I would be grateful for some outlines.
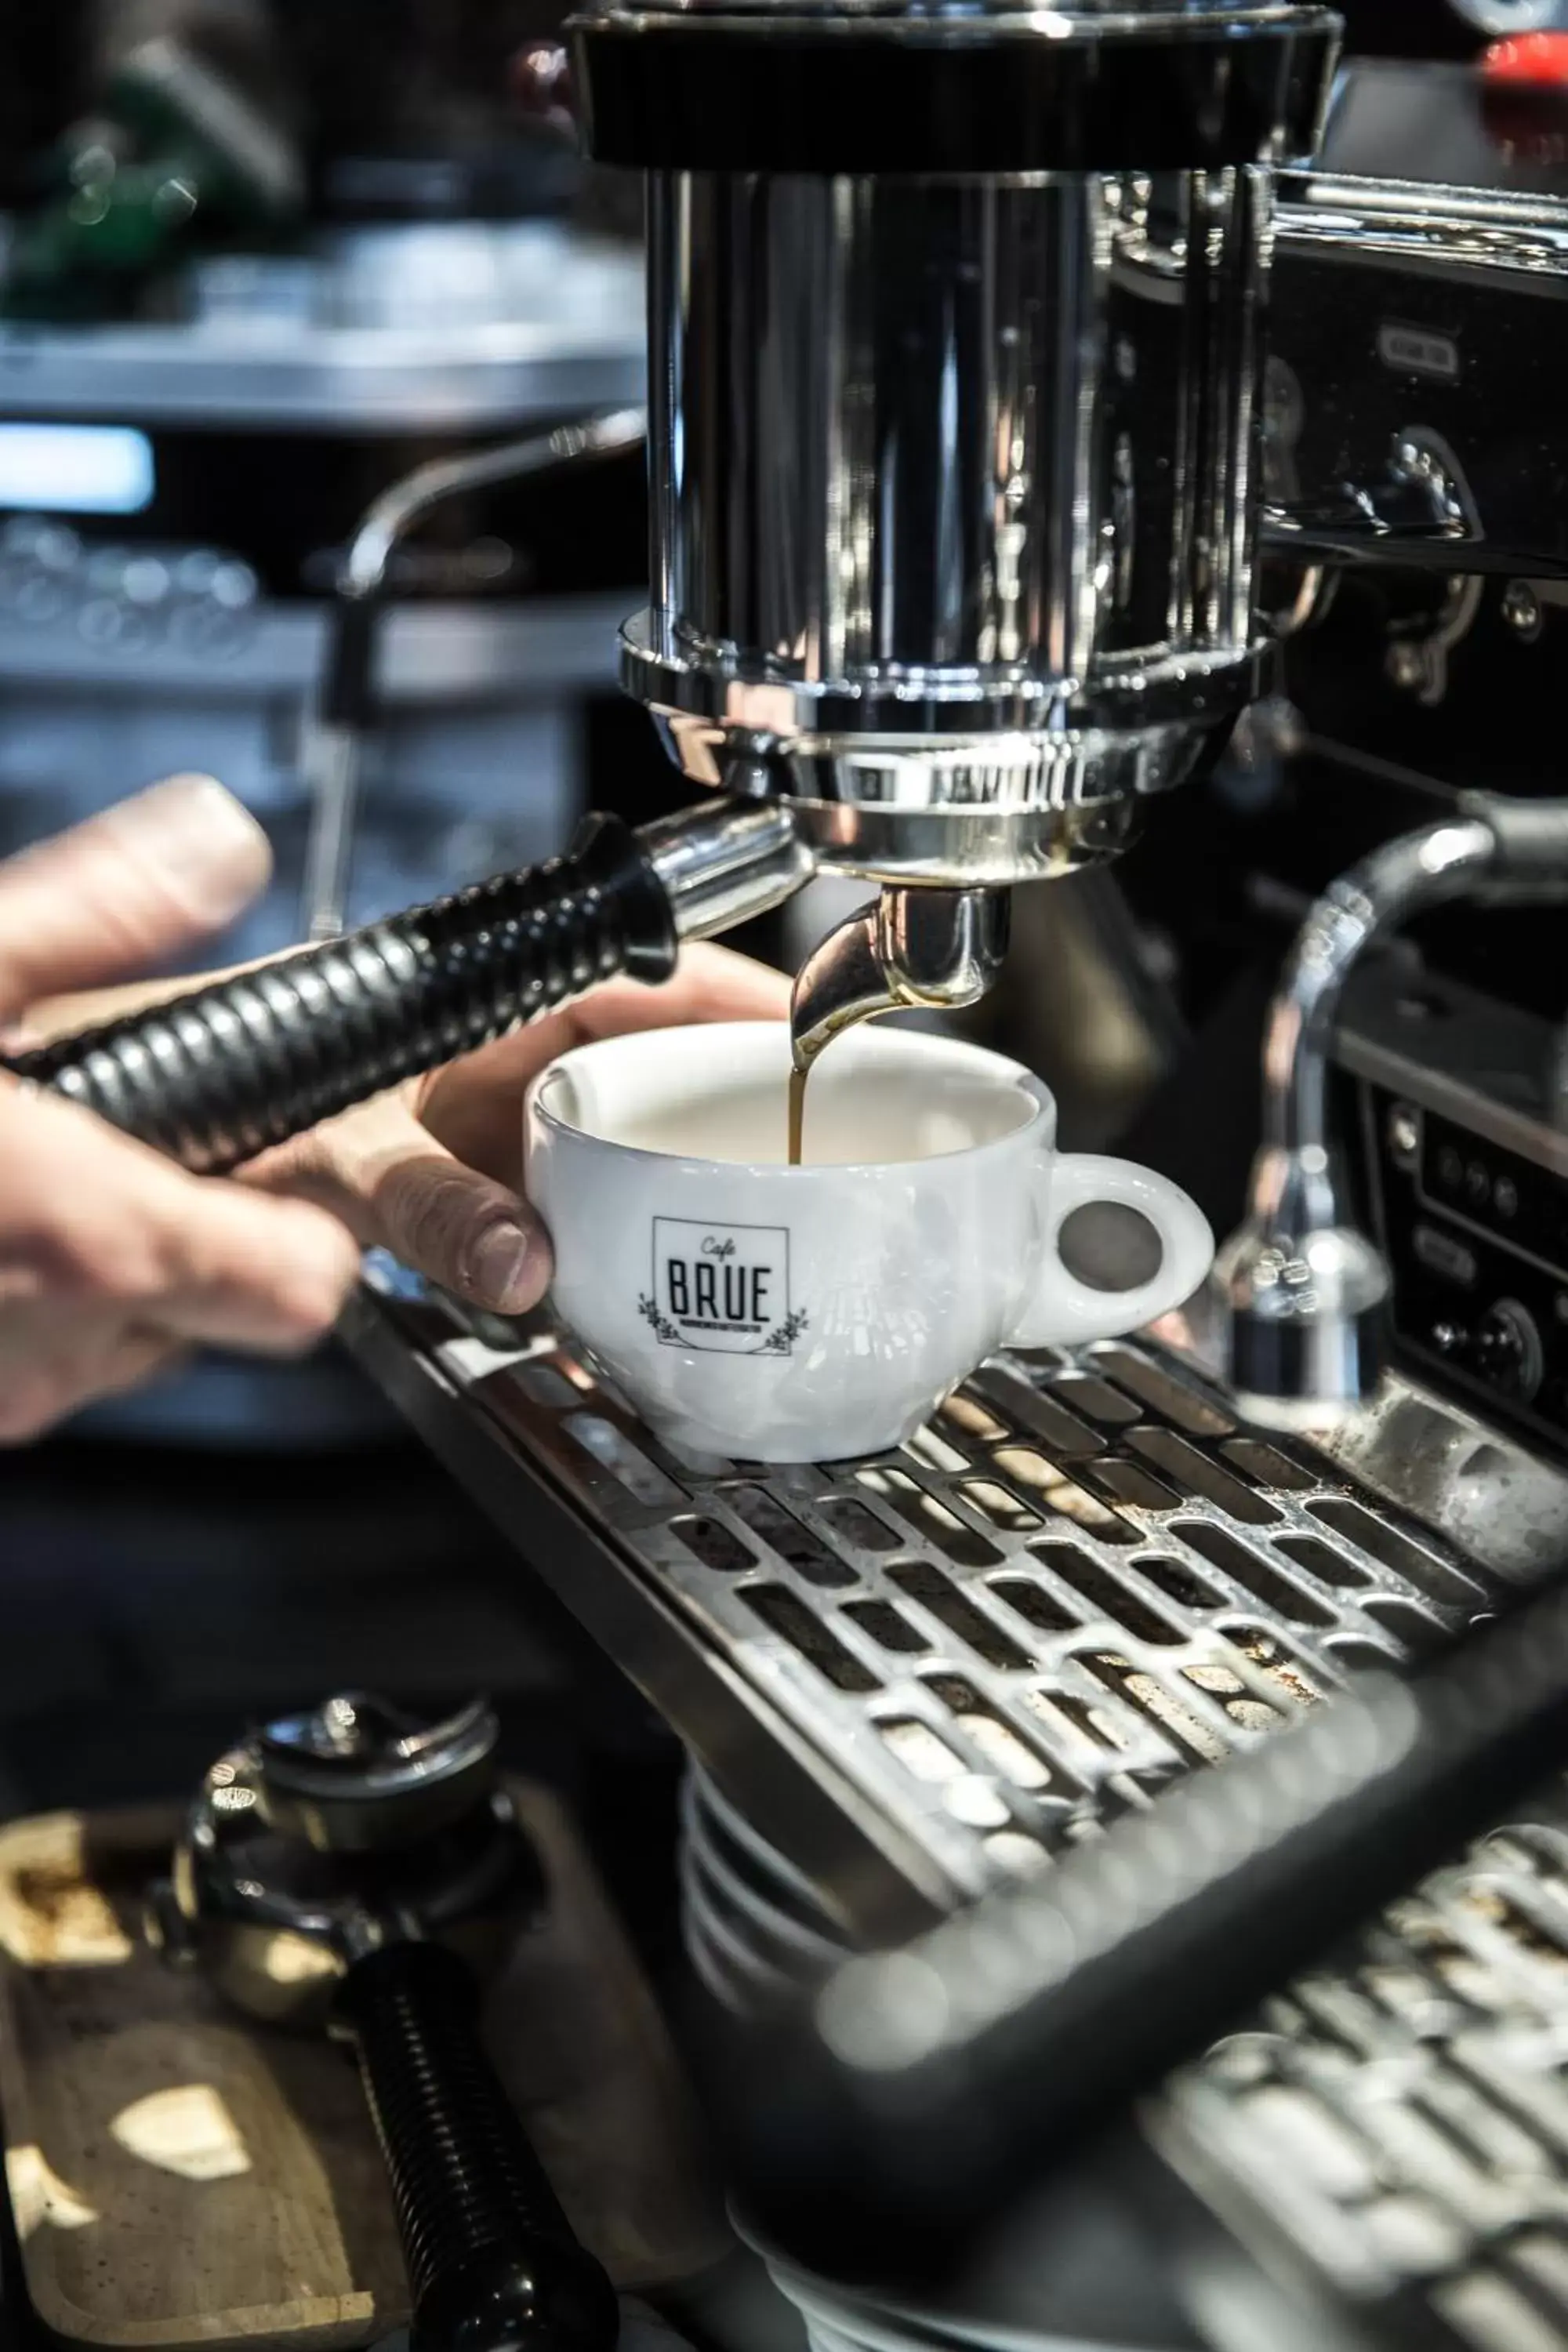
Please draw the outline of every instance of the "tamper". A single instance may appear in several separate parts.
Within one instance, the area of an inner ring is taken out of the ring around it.
[[[481,1700],[437,1723],[420,1723],[376,1697],[350,1694],[260,1729],[210,1768],[175,1849],[170,1877],[150,1892],[148,1936],[173,1965],[198,1968],[235,2007],[272,2025],[326,2030],[353,2048],[386,2163],[411,2288],[413,2352],[609,2352],[619,2330],[616,2296],[605,2273],[576,2240],[484,2050],[478,2029],[478,1975],[542,1898],[539,1866],[496,1773],[497,1720]]]

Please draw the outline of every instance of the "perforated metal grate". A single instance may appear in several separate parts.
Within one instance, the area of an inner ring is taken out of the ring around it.
[[[1531,1807],[1529,1823],[1501,1831],[1389,1913],[1330,1974],[1312,1976],[1270,2004],[1255,2030],[1233,2037],[1170,2086],[1154,2130],[1179,2168],[1225,2213],[1267,2231],[1321,2272],[1348,2303],[1373,2312],[1403,2301],[1418,2341],[1474,2346],[1477,2352],[1543,2352],[1568,2340],[1568,1802],[1557,1790]]]
[[[1404,1525],[1309,1450],[1242,1431],[1216,1399],[1141,1345],[1004,1359],[975,1376],[910,1446],[865,1464],[779,1470],[674,1460],[548,1325],[460,1330],[443,1309],[403,1302],[403,1335],[439,1365],[442,1383],[619,1558],[674,1604],[754,1707],[757,1740],[794,1738],[832,1784],[899,1829],[952,1895],[1040,1865],[1184,1770],[1258,1740],[1359,1666],[1407,1657],[1488,1604],[1482,1579],[1415,1527]],[[1527,2352],[1568,2345],[1568,1804],[1554,1795],[1381,1922],[1337,1970],[1305,1982],[1168,2089],[1155,2126],[1169,2155],[1226,2221],[1269,2231],[1294,2263],[1364,2312],[1399,2301],[1417,2340]],[[682,1869],[692,1954],[715,1991],[742,2007],[848,1939],[852,1912],[803,1850],[778,1852],[727,1790],[699,1773],[690,1790]]]
[[[731,1670],[922,1852],[954,1895],[967,1895],[1094,1831],[1184,1770],[1253,1743],[1359,1665],[1400,1659],[1486,1605],[1482,1583],[1424,1537],[1396,1527],[1312,1454],[1241,1432],[1221,1405],[1144,1349],[1123,1344],[998,1360],[967,1382],[920,1436],[897,1453],[856,1465],[777,1468],[674,1459],[559,1335],[542,1323],[493,1332],[504,1353],[470,1338],[443,1358],[468,1399],[690,1617]]]

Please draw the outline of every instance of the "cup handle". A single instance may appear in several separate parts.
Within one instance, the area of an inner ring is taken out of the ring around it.
[[[1071,1345],[1128,1334],[1186,1302],[1206,1278],[1214,1255],[1214,1236],[1205,1216],[1186,1193],[1164,1177],[1133,1162],[1100,1155],[1058,1154],[1050,1169],[1046,1237],[1046,1263],[1010,1339],[1017,1346]],[[1059,1255],[1059,1233],[1068,1217],[1079,1207],[1100,1202],[1125,1205],[1144,1216],[1160,1235],[1163,1254],[1158,1273],[1147,1282],[1130,1289],[1108,1291],[1093,1288],[1070,1273]]]

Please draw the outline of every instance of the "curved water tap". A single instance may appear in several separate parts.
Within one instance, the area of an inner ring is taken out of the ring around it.
[[[793,990],[791,1015],[794,1067],[805,1071],[833,1037],[850,1024],[891,1011],[917,1008],[955,1009],[975,1003],[994,982],[1005,957],[1010,925],[1010,893],[993,889],[950,889],[921,886],[887,887],[825,937],[802,966]]]

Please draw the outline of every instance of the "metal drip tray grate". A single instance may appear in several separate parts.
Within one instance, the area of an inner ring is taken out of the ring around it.
[[[1479,2352],[1540,2352],[1568,2341],[1568,1806],[1560,1789],[1531,1807],[1529,1823],[1500,1831],[1388,1914],[1328,1973],[1305,1979],[1270,2004],[1254,2030],[1234,2036],[1170,2086],[1151,2127],[1174,2168],[1272,2267],[1310,2281],[1414,2346],[1465,2345]]]
[[[503,1448],[528,1464],[682,1624],[689,1643],[742,1703],[741,1728],[714,1745],[663,1688],[653,1693],[740,1810],[858,1927],[887,1918],[861,1867],[837,1868],[757,1760],[782,1743],[818,1788],[847,1808],[912,1894],[946,1906],[1089,1834],[1184,1770],[1254,1743],[1360,1665],[1403,1658],[1486,1604],[1484,1585],[1426,1538],[1393,1524],[1319,1457],[1242,1432],[1217,1402],[1143,1349],[1125,1344],[1000,1360],[975,1375],[909,1446],[866,1463],[783,1469],[674,1459],[548,1325],[500,1328],[493,1348],[421,1304],[388,1305]]]
[[[974,1377],[910,1446],[868,1463],[779,1470],[671,1458],[548,1324],[475,1329],[394,1275],[385,1296],[360,1306],[349,1335],[362,1359],[688,1740],[698,1759],[682,1864],[694,1958],[720,1996],[742,2006],[859,1936],[902,1933],[928,1909],[1047,1860],[1182,1772],[1259,1739],[1359,1666],[1407,1657],[1488,1603],[1481,1576],[1312,1452],[1240,1430],[1217,1399],[1141,1345],[1003,1359]],[[1328,1972],[1299,1985],[1169,2087],[1150,2125],[1173,2168],[1323,2323],[1354,2313],[1354,2339],[1521,2352],[1568,2343],[1568,1801],[1559,1790],[1397,1907]]]

